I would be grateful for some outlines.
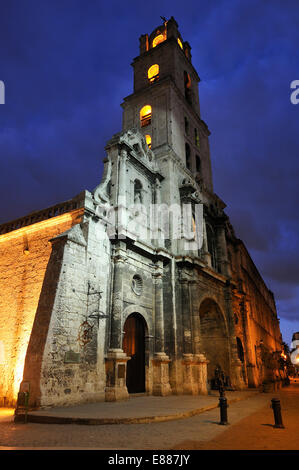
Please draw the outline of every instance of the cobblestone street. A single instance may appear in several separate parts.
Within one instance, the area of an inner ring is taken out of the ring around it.
[[[143,424],[97,425],[56,424],[14,423],[12,413],[8,415],[3,409],[0,415],[0,449],[22,449],[26,448],[43,449],[128,449],[144,450],[181,449],[193,450],[198,449],[204,450],[239,449],[249,450],[264,449],[271,450],[286,449],[299,450],[299,433],[298,429],[299,415],[299,384],[292,384],[279,392],[267,393],[258,393],[244,400],[231,404],[228,409],[229,426],[219,426],[219,408],[214,409],[192,417],[175,421]],[[285,429],[277,429],[273,428],[274,421],[273,412],[270,408],[271,400],[275,395],[281,398],[282,416]]]

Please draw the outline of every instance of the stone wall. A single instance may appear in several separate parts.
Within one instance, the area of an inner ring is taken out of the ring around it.
[[[261,344],[270,354],[282,350],[282,341],[273,293],[267,287],[250,256],[247,250],[241,241],[238,241],[233,248],[230,245],[230,258],[232,265],[232,274],[238,288],[235,292],[234,300],[233,304],[236,335],[240,340],[244,349],[244,354],[243,371],[249,386],[255,387],[262,383],[269,375],[273,376],[278,376],[278,371],[273,369],[267,371],[261,360]]]
[[[90,216],[86,213],[81,224],[79,224],[52,240],[53,250],[49,261],[27,352],[24,371],[24,381],[30,382],[30,407],[44,407],[56,405],[67,405],[84,402],[104,400],[105,376],[104,359],[108,330],[107,313],[110,295],[110,244],[101,221]]]
[[[0,327],[0,340],[4,346],[4,356],[1,360],[0,369],[1,380],[0,387],[0,405],[11,405],[15,402],[22,377],[25,357],[45,273],[51,253],[50,239],[64,232],[74,225],[80,222],[82,215],[82,208],[14,231],[0,235],[0,255],[1,259],[0,274],[0,288],[1,292],[0,301],[1,322]]]

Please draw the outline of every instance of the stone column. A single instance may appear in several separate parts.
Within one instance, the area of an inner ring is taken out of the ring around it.
[[[251,313],[250,310],[250,304],[248,300],[244,296],[244,298],[240,305],[241,309],[241,313],[243,325],[244,335],[244,354],[246,359],[247,379],[249,387],[257,387],[258,383],[257,379],[256,362],[254,351],[254,346],[251,337],[249,323],[249,318]]]
[[[189,285],[190,291],[190,308],[192,316],[191,319],[192,336],[193,350],[194,354],[200,354],[201,350],[200,337],[200,322],[199,313],[198,296],[198,292],[199,286],[197,280],[192,280]]]
[[[193,395],[198,393],[198,387],[196,378],[196,374],[194,370],[194,366],[196,365],[197,361],[193,353],[192,343],[191,320],[190,300],[189,283],[188,279],[182,278],[181,281],[181,306],[183,326],[183,393]]]
[[[154,185],[151,187],[153,187],[154,195],[154,203],[151,224],[152,234],[153,240],[153,244],[158,247],[160,247],[158,246],[164,247],[164,236],[162,233],[161,227],[159,227],[159,211],[161,203],[161,184],[158,178],[157,178]]]
[[[110,346],[106,359],[106,376],[105,401],[115,401],[125,399],[129,397],[126,385],[126,370],[127,362],[130,358],[126,356],[122,349],[122,322],[123,300],[123,278],[125,274],[124,270],[125,266],[124,265],[126,258],[119,247],[114,257],[114,274],[112,299],[111,318],[111,323]]]
[[[117,226],[118,238],[124,238],[126,234],[127,219],[126,190],[127,179],[126,176],[126,162],[128,158],[126,149],[122,149],[119,158],[118,186],[117,209]]]
[[[161,204],[161,184],[159,179],[157,178],[156,177],[155,186],[155,204]]]
[[[193,342],[194,362],[193,369],[194,367],[193,375],[196,382],[196,388],[198,394],[204,394],[204,395],[208,393],[207,386],[207,365],[209,362],[206,358],[201,352],[200,335],[199,306],[197,300],[199,287],[197,282],[194,280],[189,283],[190,291],[190,309],[192,313],[192,325],[191,323],[193,333],[192,338]]]
[[[211,254],[209,253],[208,246],[207,236],[206,225],[205,219],[203,219],[203,244],[202,248],[203,258],[209,267],[211,267],[212,263],[211,262]]]
[[[111,321],[111,330],[110,349],[122,349],[122,322],[123,300],[123,278],[125,274],[125,267],[124,265],[126,258],[121,252],[122,251],[118,250],[114,257],[114,268],[113,291],[112,298]]]
[[[169,380],[169,365],[170,361],[164,350],[164,323],[163,300],[163,281],[162,277],[163,273],[163,263],[158,261],[156,271],[153,275],[155,290],[155,343],[154,348],[155,351],[153,361],[153,395],[164,396],[171,394],[171,390]]]
[[[231,286],[228,280],[224,289],[225,293],[226,315],[228,320],[228,324],[229,332],[228,330],[229,337],[229,341],[231,362],[230,366],[231,376],[231,381],[233,386],[238,389],[242,389],[246,387],[243,379],[242,368],[242,363],[238,357],[236,339],[236,335],[234,321],[233,312],[232,299]]]
[[[231,277],[231,271],[230,264],[228,258],[226,239],[225,232],[225,228],[222,224],[217,227],[217,234],[218,242],[220,249],[220,257],[219,264],[221,268],[221,272],[224,276]]]
[[[183,348],[184,354],[192,354],[192,347],[191,324],[190,300],[189,293],[189,284],[188,280],[183,278],[180,283],[181,285],[181,303],[182,309],[183,331]]]
[[[118,186],[118,203],[123,205],[126,194],[126,162],[128,158],[127,151],[124,149],[122,149],[119,156],[119,165]]]
[[[155,285],[155,353],[160,352],[164,352],[164,333],[163,296],[163,289],[162,270],[161,263],[153,276]]]
[[[203,354],[197,354],[196,357],[198,364],[198,392],[199,394],[204,395],[208,394],[207,381],[207,366],[209,362]]]

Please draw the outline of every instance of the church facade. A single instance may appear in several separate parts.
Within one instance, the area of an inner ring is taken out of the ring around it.
[[[192,64],[191,47],[180,35],[176,21],[172,18],[140,38],[140,55],[133,60],[134,92],[123,100],[123,129],[107,143],[102,180],[93,192],[83,191],[73,199],[0,226],[1,278],[0,357],[0,404],[15,404],[20,386],[29,390],[29,406],[33,408],[106,400],[111,401],[125,399],[135,392],[165,396],[171,394],[207,394],[212,386],[216,367],[221,367],[229,387],[236,389],[260,386],[264,380],[281,380],[281,372],[275,360],[282,350],[282,341],[273,294],[269,291],[242,241],[237,238],[225,210],[225,203],[214,193],[209,148],[209,129],[201,117],[198,90],[199,77]]]

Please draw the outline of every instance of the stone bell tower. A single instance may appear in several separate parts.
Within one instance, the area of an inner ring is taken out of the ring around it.
[[[134,93],[124,99],[123,108],[123,130],[135,127],[140,128],[158,159],[169,156],[179,159],[185,169],[205,185],[209,191],[213,191],[208,137],[210,133],[206,125],[200,116],[200,109],[198,89],[199,77],[192,64],[191,53],[191,48],[188,42],[184,41],[179,32],[177,24],[173,17],[157,28],[149,35],[141,35],[140,40],[140,55],[133,60],[134,78]],[[169,198],[176,196],[170,191]]]
[[[94,194],[95,198],[104,199],[115,208],[118,221],[117,237],[112,242],[113,271],[110,315],[111,319],[106,369],[107,377],[106,400],[122,399],[137,390],[160,395],[172,393],[207,393],[207,350],[211,358],[210,377],[216,364],[209,338],[216,335],[226,352],[224,364],[227,375],[234,375],[230,370],[230,341],[234,342],[233,335],[226,326],[232,323],[223,318],[225,310],[230,317],[231,308],[226,299],[226,282],[230,276],[225,233],[225,204],[214,194],[213,189],[207,126],[201,118],[198,89],[199,77],[191,62],[191,47],[182,37],[174,17],[140,38],[140,55],[133,60],[134,78],[134,91],[123,100],[123,131],[113,136],[106,146],[108,157],[105,163],[104,180]],[[180,211],[186,203],[194,212],[200,205],[203,210],[201,246],[192,248],[182,226],[177,230],[176,217],[170,214],[167,235],[163,229],[155,238],[149,228],[149,217],[137,225],[143,225],[147,234],[143,239],[136,237],[130,221],[132,217],[128,207],[140,202],[147,212],[150,205],[169,208],[178,207]],[[131,347],[133,334],[128,325],[132,323],[143,332],[145,356],[139,359],[140,369],[133,369],[135,349]],[[215,292],[219,297],[222,308],[211,303],[204,303],[206,297],[215,299]],[[199,315],[201,302],[210,307],[203,312],[204,319],[200,326]],[[140,390],[129,377],[144,376]]]

